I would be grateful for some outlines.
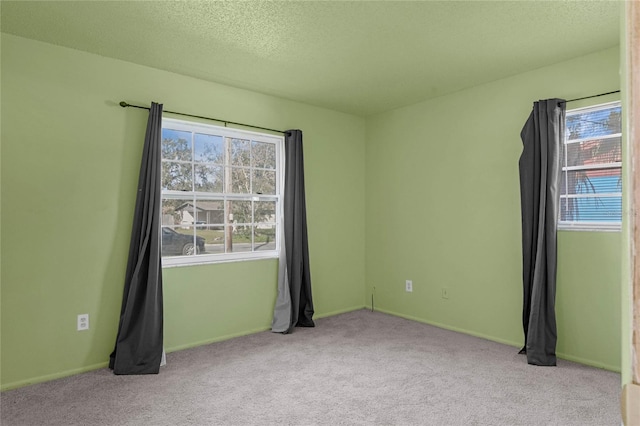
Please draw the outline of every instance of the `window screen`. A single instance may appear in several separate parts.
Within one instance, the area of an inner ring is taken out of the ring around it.
[[[592,107],[567,111],[565,137],[562,163],[560,229],[605,230],[615,230],[620,229],[622,213],[621,144],[621,107],[619,101]]]

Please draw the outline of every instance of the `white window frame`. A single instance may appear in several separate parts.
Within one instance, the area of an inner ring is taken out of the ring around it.
[[[564,221],[560,220],[562,212],[559,210],[558,225],[558,230],[563,231],[584,231],[607,232],[619,232],[621,229],[621,222],[573,221]],[[621,100],[574,109],[566,110],[566,116],[575,115],[591,111],[596,111],[621,106]],[[607,168],[618,169],[622,169],[622,162],[615,163],[579,166],[566,166],[562,163],[561,173],[574,170],[602,169]],[[568,141],[569,134],[565,127],[565,137],[562,146],[563,153],[562,156],[563,160],[566,158],[567,146],[569,144],[579,143],[596,139],[604,139],[621,138],[622,132],[595,138],[585,138]],[[618,193],[592,194],[582,194],[578,196],[566,194],[564,196],[560,187],[561,194],[559,199],[574,198],[586,198],[593,197],[597,198],[622,197],[622,190]],[[560,210],[562,205],[560,201]]]
[[[274,143],[276,151],[276,185],[275,194],[237,194],[200,192],[195,190],[187,191],[161,190],[161,209],[163,200],[168,199],[192,200],[195,204],[196,200],[204,201],[208,200],[215,201],[237,200],[250,201],[276,201],[275,232],[275,249],[258,251],[167,256],[162,256],[162,267],[171,267],[231,262],[275,258],[279,256],[281,241],[283,209],[282,195],[284,186],[284,136],[255,132],[169,118],[162,118],[162,129],[167,129],[219,136],[224,138],[241,139],[259,142]],[[191,163],[195,164],[193,153],[193,142]],[[252,220],[252,226],[256,223]],[[229,213],[225,211],[225,216]],[[195,222],[192,226],[196,226]]]

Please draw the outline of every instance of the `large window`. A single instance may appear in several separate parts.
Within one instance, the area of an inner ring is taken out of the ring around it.
[[[163,118],[162,141],[162,248],[163,264],[168,266],[277,256],[279,247],[278,228],[280,214],[281,154],[283,143],[282,137]]]
[[[563,153],[561,189],[561,208],[559,229],[594,230],[620,230],[622,215],[621,144],[621,107],[619,101],[592,107],[567,111],[565,139]]]

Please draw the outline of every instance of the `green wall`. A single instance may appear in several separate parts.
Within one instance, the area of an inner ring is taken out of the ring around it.
[[[148,105],[151,100],[163,103],[167,109],[281,129],[300,128],[304,133],[311,268],[316,317],[363,307],[364,299],[364,119],[256,93],[227,87],[137,65],[3,34],[2,39],[2,143],[1,172],[3,213],[2,217],[1,384],[6,389],[104,366],[113,347],[117,326],[147,111],[118,107],[119,100]],[[277,260],[258,261],[164,269],[165,315],[165,346],[169,351],[269,328],[276,294]],[[90,331],[76,332],[76,315],[90,313]]]
[[[617,49],[611,49],[365,119],[4,34],[1,39],[2,141],[1,172],[2,197],[1,342],[1,384],[2,390],[105,366],[115,340],[146,112],[117,106],[120,99],[133,103],[163,102],[167,109],[219,117],[274,128],[304,130],[312,278],[317,318],[370,305],[373,294],[376,309],[517,346],[522,343],[521,316],[520,204],[517,162],[521,151],[519,133],[534,100],[557,96],[572,98],[619,88]],[[169,351],[268,329],[276,293],[277,261],[255,261],[164,269],[165,343]],[[558,353],[563,357],[614,370],[620,370],[620,233],[561,232],[559,236],[558,311]],[[77,313],[90,313],[91,330],[75,332]],[[404,280],[413,279],[414,292],[404,292]],[[441,288],[447,288],[449,299],[441,298]]]
[[[523,342],[521,326],[521,234],[518,163],[522,147],[519,134],[535,100],[554,97],[574,98],[619,89],[619,48],[607,50],[368,118],[367,124],[366,171],[366,282],[367,304],[373,293],[375,309],[518,346]],[[558,332],[557,352],[561,357],[620,371],[620,287],[621,233],[560,232],[557,304]],[[404,292],[406,279],[413,279],[413,293]],[[442,288],[447,290],[449,298],[442,298]],[[595,102],[613,100],[605,97]],[[585,105],[573,103],[570,108]]]

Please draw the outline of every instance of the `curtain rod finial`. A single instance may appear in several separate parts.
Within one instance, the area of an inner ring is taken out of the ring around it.
[[[124,108],[124,107],[128,107],[130,105],[124,101],[121,101],[119,104],[120,106]]]

